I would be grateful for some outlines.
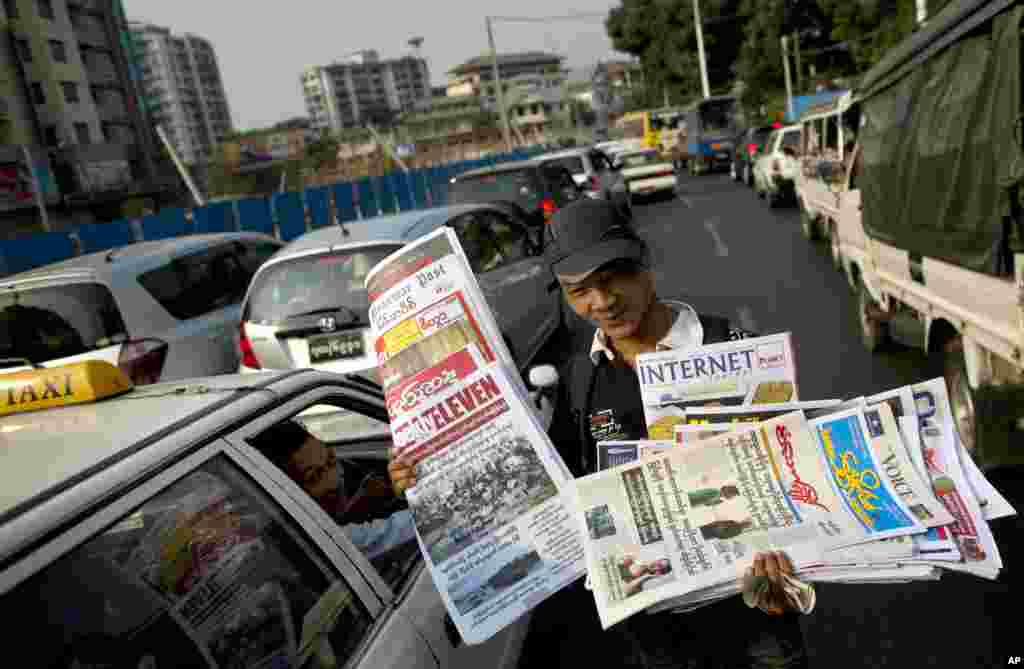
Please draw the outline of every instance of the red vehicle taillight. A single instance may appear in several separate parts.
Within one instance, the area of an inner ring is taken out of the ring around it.
[[[241,364],[246,367],[252,369],[261,369],[261,365],[256,357],[251,343],[246,334],[244,323],[239,326],[239,349]]]
[[[156,339],[129,340],[123,344],[119,353],[118,366],[131,380],[134,385],[144,385],[158,382],[160,378],[165,361],[168,347],[166,342]]]
[[[592,191],[600,191],[600,183],[598,177],[593,175],[589,177],[588,183],[589,187]]]
[[[545,222],[550,222],[551,217],[557,212],[557,206],[552,199],[548,198],[548,199],[543,200],[541,205],[545,219]]]
[[[753,143],[749,143],[747,146],[748,153],[751,157],[752,156],[756,153],[757,149],[757,144]]]

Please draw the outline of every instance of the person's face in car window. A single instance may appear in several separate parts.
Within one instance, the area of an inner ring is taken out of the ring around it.
[[[295,481],[328,512],[334,512],[342,502],[340,487],[340,475],[334,451],[313,436],[309,436],[300,448],[293,453],[288,462],[287,473]]]

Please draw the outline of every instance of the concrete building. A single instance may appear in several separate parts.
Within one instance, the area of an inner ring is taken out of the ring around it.
[[[546,80],[548,86],[560,87],[566,78],[562,67],[563,57],[553,53],[530,52],[498,54],[498,71],[503,84],[503,92],[517,85],[510,80],[526,78]],[[476,95],[486,97],[490,103],[496,95],[496,90],[493,84],[493,68],[492,59],[488,54],[471,59],[449,71],[447,91],[449,96],[463,96]]]
[[[167,28],[143,22],[132,22],[129,25],[134,41],[142,56],[143,88],[148,101],[153,122],[161,125],[182,161],[189,165],[200,165],[209,161],[215,149],[233,129],[230,111],[215,52],[210,41],[193,34],[175,35]]]
[[[363,127],[368,123],[380,126],[390,126],[398,114],[415,108],[432,97],[428,67],[424,59],[410,56],[382,61],[376,51],[369,50],[360,52],[348,61],[307,68],[301,76],[301,83],[308,113],[313,128],[321,131],[328,130],[336,133],[344,129]]]
[[[78,193],[99,193],[126,189],[154,178],[155,147],[141,97],[137,71],[127,42],[127,25],[119,0],[3,0],[2,22],[6,38],[0,46],[0,134],[0,163],[6,164],[17,152],[6,150],[28,145],[34,170],[48,199]]]

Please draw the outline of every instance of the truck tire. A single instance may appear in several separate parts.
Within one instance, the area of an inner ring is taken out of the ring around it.
[[[962,444],[972,455],[976,447],[976,418],[974,393],[969,383],[961,336],[958,334],[944,341],[942,349],[943,376],[947,386],[953,421]]]
[[[871,309],[877,309],[877,304],[868,291],[863,281],[858,281],[856,295],[856,303],[859,328],[862,342],[866,350],[872,354],[883,350],[889,339],[888,334],[887,324],[869,316]]]
[[[819,232],[817,222],[811,216],[801,202],[800,204],[800,210],[801,228],[803,235],[807,240],[812,242],[818,240],[819,236]]]

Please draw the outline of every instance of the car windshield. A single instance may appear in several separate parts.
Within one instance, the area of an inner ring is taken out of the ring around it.
[[[456,182],[450,185],[449,191],[451,202],[479,201],[481,197],[496,196],[523,198],[539,197],[539,189],[532,169],[507,170],[463,177],[459,177]]]
[[[663,162],[657,153],[653,152],[648,152],[627,154],[620,157],[619,162],[622,167],[635,167],[648,165]]]
[[[563,167],[568,170],[571,174],[576,175],[584,174],[586,170],[581,156],[565,156],[563,157],[555,158],[545,161],[545,165],[549,165]]]
[[[257,275],[248,300],[243,318],[249,322],[278,323],[294,317],[342,308],[352,309],[357,314],[364,314],[370,305],[364,283],[367,273],[384,258],[401,247],[393,245],[382,245],[302,257],[274,264]]]
[[[25,358],[34,364],[80,354],[121,343],[128,339],[125,324],[112,294],[106,286],[96,283],[77,283],[21,291],[13,290],[0,293],[0,358]]]
[[[798,148],[800,144],[801,134],[798,130],[793,132],[788,132],[783,134],[781,146],[784,147]]]

